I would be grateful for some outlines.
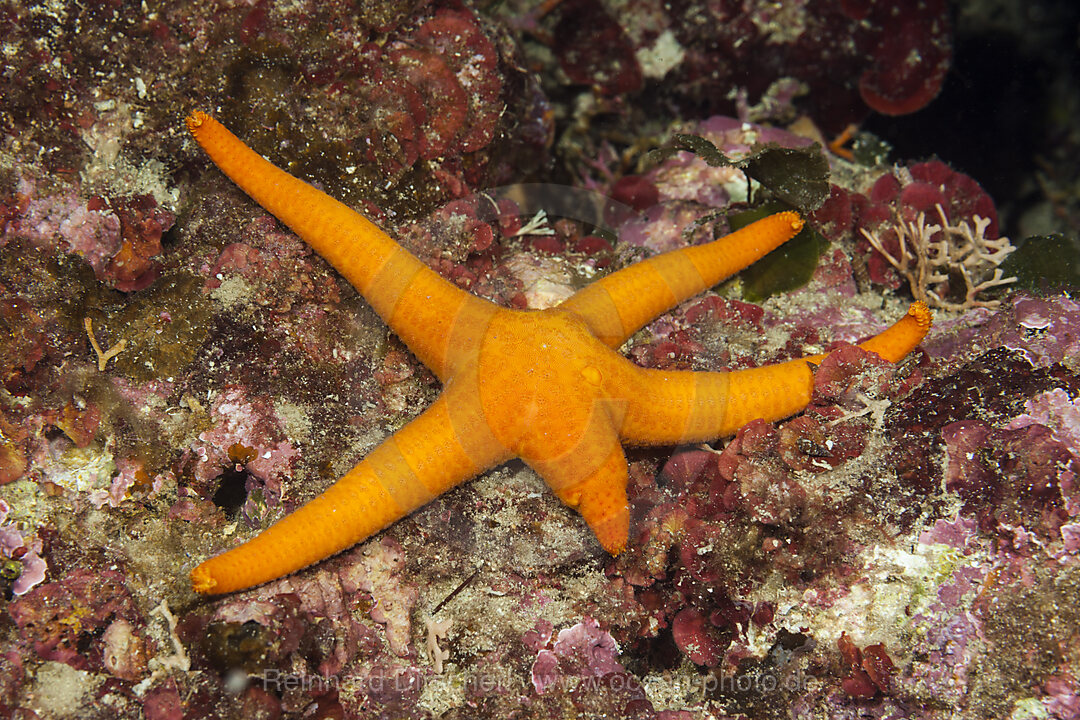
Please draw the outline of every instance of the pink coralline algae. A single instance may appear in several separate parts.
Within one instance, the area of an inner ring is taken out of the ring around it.
[[[591,618],[586,618],[570,627],[560,630],[555,641],[551,642],[552,626],[545,621],[540,621],[535,629],[526,634],[522,641],[531,649],[539,649],[532,664],[531,677],[533,688],[540,697],[540,706],[552,711],[563,697],[579,712],[586,716],[636,717],[660,720],[680,720],[686,716],[676,712],[657,712],[637,677],[626,670],[618,660],[619,649],[614,639]]]
[[[1058,363],[1074,361],[1080,354],[1080,304],[1068,294],[1059,294],[1046,297],[1017,296],[1012,303],[1012,308],[991,318],[984,330],[1005,347],[1021,353],[1026,360],[1036,367],[1047,367]]]
[[[212,668],[222,674],[238,668],[261,678],[264,689],[287,690],[286,678],[309,675],[315,684],[340,682],[343,675],[357,692],[342,693],[336,703],[354,713],[371,702],[388,709],[411,707],[425,679],[407,664],[418,659],[411,637],[411,615],[419,592],[402,573],[404,557],[400,546],[389,537],[380,542],[351,550],[319,567],[316,572],[281,579],[257,589],[247,597],[228,598],[212,607],[187,615],[178,631],[184,641],[196,648],[193,657],[196,667]],[[308,693],[288,693],[271,704],[278,707],[311,702]]]
[[[353,565],[343,573],[343,583],[348,592],[364,591],[374,598],[370,613],[372,620],[385,626],[387,642],[392,652],[400,657],[409,656],[415,652],[410,646],[410,615],[417,598],[417,589],[408,583],[402,573],[404,566],[404,557],[401,546],[391,538],[385,538],[377,544],[363,549],[360,553],[360,562]]]
[[[574,626],[561,630],[551,648],[540,649],[532,667],[532,683],[537,692],[542,694],[552,685],[564,677],[601,677],[610,673],[622,671],[622,667],[616,659],[618,648],[611,635],[600,629],[595,620],[587,618]]]
[[[138,485],[154,485],[153,490],[159,490],[163,481],[161,477],[156,478],[152,483],[147,476],[142,461],[130,458],[122,457],[115,460],[117,472],[109,484],[108,489],[100,488],[89,490],[88,497],[90,503],[99,509],[105,505],[116,507],[127,497],[130,490]]]
[[[127,292],[145,288],[157,278],[161,268],[155,259],[161,252],[162,234],[171,227],[175,218],[171,212],[165,210],[149,195],[108,198],[96,195],[85,201],[71,193],[47,196],[40,193],[32,183],[24,179],[20,184],[22,212],[9,221],[4,235],[0,235],[0,245],[6,244],[10,235],[18,234],[27,238],[37,247],[55,249],[80,256],[92,267],[98,279],[116,289]]]
[[[243,388],[235,387],[222,392],[209,410],[215,426],[199,434],[199,443],[192,448],[197,459],[194,469],[195,478],[203,483],[217,479],[225,469],[245,473],[243,514],[250,518],[257,518],[279,502],[281,482],[290,472],[297,452],[286,438],[283,421],[276,411],[263,398],[249,398]]]
[[[40,658],[65,663],[79,670],[107,671],[118,677],[130,680],[143,678],[146,670],[147,644],[139,614],[119,572],[113,571],[96,572],[79,568],[59,580],[38,586],[9,605],[8,610],[18,629],[24,642],[32,646],[35,654]]]
[[[1053,431],[1055,439],[1063,444],[1075,458],[1080,458],[1080,400],[1072,398],[1060,387],[1030,398],[1025,404],[1025,412],[1012,420],[1006,429],[1012,430],[1038,424],[1048,427]]]
[[[419,160],[433,160],[443,155],[452,147],[458,152],[475,152],[486,147],[493,137],[502,110],[499,100],[503,82],[497,70],[498,53],[471,13],[441,9],[414,33],[380,52],[374,45],[366,46],[364,85],[370,96],[371,118],[371,143],[368,159],[382,166],[385,171],[394,172],[410,167]]]
[[[0,553],[6,559],[0,577],[0,582],[9,587],[11,593],[17,596],[22,596],[45,579],[47,565],[40,555],[43,548],[42,540],[35,533],[28,536],[23,534],[14,522],[6,522],[11,508],[4,500],[0,498]]]
[[[925,683],[933,687],[937,698],[951,706],[958,706],[963,700],[972,664],[976,656],[980,630],[978,621],[971,613],[960,609],[963,605],[931,606],[932,612],[916,617],[915,624],[920,630],[920,638],[911,649],[918,655],[911,667],[911,673],[918,676]]]
[[[1073,673],[1067,672],[1049,679],[1042,686],[1042,704],[1051,717],[1066,720],[1080,720],[1080,685]]]
[[[1080,457],[1058,438],[1055,431],[1025,414],[1002,429],[993,428],[981,421],[972,419],[950,423],[940,431],[947,450],[946,489],[956,492],[964,502],[967,513],[978,518],[984,532],[1002,535],[1008,541],[1018,545],[1017,550],[1027,550],[1025,534],[1030,531],[1042,535],[1047,541],[1062,538],[1062,528],[1080,509],[1080,499],[1075,480],[1075,470],[1080,464]],[[1067,423],[1075,408],[1067,402],[1062,416],[1043,420],[1054,424]],[[1066,393],[1058,388],[1044,395],[1059,398]]]

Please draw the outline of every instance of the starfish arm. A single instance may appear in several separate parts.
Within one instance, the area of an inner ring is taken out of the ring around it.
[[[769,422],[779,420],[801,411],[809,402],[813,387],[813,371],[806,360],[800,359],[768,366],[731,372],[709,372],[641,370],[636,400],[631,400],[620,435],[630,445],[667,445],[698,442],[730,436],[745,424],[759,418]]]
[[[750,265],[797,234],[803,226],[803,221],[795,212],[782,212],[764,218],[713,242],[668,252],[635,264],[606,276],[582,289],[558,306],[575,313],[585,321],[594,335],[611,348],[619,347],[635,332],[656,317],[687,299],[715,285],[727,277]]]
[[[595,395],[579,387],[578,394],[567,394],[565,406],[552,397],[541,404],[552,411],[533,418],[530,408],[532,401],[518,402],[516,414],[525,418],[525,433],[514,431],[504,442],[512,444],[514,452],[541,476],[557,497],[570,507],[577,509],[596,536],[602,547],[612,554],[617,554],[625,548],[628,534],[629,510],[626,495],[628,471],[617,429],[623,422],[627,404],[625,400]],[[611,353],[616,362],[615,373],[623,366],[639,370],[625,359]],[[590,381],[602,382],[603,374],[589,367]],[[491,427],[506,427],[504,420],[490,418]]]
[[[287,575],[339,552],[363,540],[470,477],[509,458],[509,453],[488,433],[474,427],[480,411],[477,403],[461,408],[447,399],[450,387],[431,407],[373,450],[360,463],[327,490],[246,543],[202,563],[191,572],[192,587],[202,594],[219,594],[244,589]]]
[[[209,115],[198,110],[187,117],[187,129],[212,160],[241,189],[300,236],[355,287],[418,358],[443,381],[453,372],[458,344],[453,337],[478,316],[492,313],[496,306],[463,291],[441,277],[360,214],[303,181],[288,175],[255,152]]]
[[[877,354],[884,359],[894,363],[898,362],[915,348],[927,334],[932,325],[932,314],[928,306],[922,302],[911,303],[906,315],[885,331],[859,344],[859,347]],[[827,353],[803,358],[817,365],[827,357]]]
[[[611,431],[607,441],[600,445],[589,445],[586,458],[579,454],[570,455],[557,462],[529,462],[562,501],[579,512],[603,548],[612,555],[618,555],[626,547],[629,529],[629,508],[626,493],[628,474],[627,462],[618,437]]]
[[[730,436],[747,423],[757,419],[773,422],[801,412],[810,401],[814,382],[812,365],[820,364],[827,354],[806,357],[763,367],[730,372],[659,371],[642,369],[619,393],[630,401],[619,434],[628,444],[661,445],[696,442]],[[897,362],[914,349],[925,336],[931,325],[930,311],[923,303],[914,303],[904,317],[888,329],[859,345],[864,349],[875,352],[891,362]]]

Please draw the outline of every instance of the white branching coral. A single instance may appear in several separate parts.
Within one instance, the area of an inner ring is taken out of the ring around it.
[[[426,648],[436,674],[442,674],[444,667],[443,663],[449,659],[450,652],[439,647],[438,640],[445,640],[448,632],[452,625],[452,620],[448,619],[437,621],[428,617],[425,621],[426,629]]]
[[[881,233],[860,229],[871,245],[909,282],[914,298],[935,307],[950,310],[964,310],[976,307],[996,307],[1001,301],[977,297],[986,290],[1014,282],[1016,277],[1006,277],[998,265],[1016,249],[1007,237],[987,238],[985,232],[991,220],[974,215],[974,226],[964,220],[952,225],[940,203],[936,207],[941,224],[926,222],[925,213],[920,212],[914,221],[905,221],[898,216],[890,227],[896,234],[898,241],[898,258],[887,250]],[[951,285],[960,279],[964,282],[963,295]]]

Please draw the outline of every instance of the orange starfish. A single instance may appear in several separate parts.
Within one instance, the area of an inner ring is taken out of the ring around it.
[[[605,550],[618,555],[628,539],[627,465],[621,444],[662,445],[703,441],[728,436],[753,419],[778,420],[805,409],[813,388],[812,367],[824,354],[738,372],[659,371],[639,368],[614,350],[655,317],[754,262],[796,234],[804,224],[795,212],[776,213],[715,242],[662,254],[606,276],[550,310],[512,311],[464,292],[427,267],[360,214],[270,164],[204,112],[194,112],[186,126],[217,166],[249,195],[298,234],[348,279],[445,387],[433,405],[385,441],[321,495],[243,545],[203,562],[191,572],[192,587],[201,594],[227,593],[287,575],[358,543],[463,481],[516,456],[535,469],[563,502],[578,510]],[[893,327],[860,345],[895,363],[919,344],[931,325],[930,310],[918,302]]]

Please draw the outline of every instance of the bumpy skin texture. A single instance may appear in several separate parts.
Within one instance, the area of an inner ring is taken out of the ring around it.
[[[459,483],[509,459],[519,456],[538,472],[561,500],[579,511],[607,552],[619,554],[628,538],[627,467],[621,444],[671,444],[727,437],[752,419],[779,420],[802,410],[810,400],[816,356],[751,370],[726,373],[648,370],[637,367],[614,351],[633,333],[660,314],[754,262],[795,235],[804,223],[794,212],[777,213],[712,243],[662,254],[602,278],[551,310],[510,311],[468,294],[436,274],[361,215],[267,162],[204,112],[194,112],[186,126],[217,166],[249,195],[297,233],[351,282],[418,358],[431,368],[446,387],[432,406],[384,442],[321,495],[243,545],[204,562],[190,573],[195,591],[214,595],[247,588],[294,572],[365,539]],[[918,303],[896,325],[862,345],[895,362],[911,351],[930,329],[930,313]]]

